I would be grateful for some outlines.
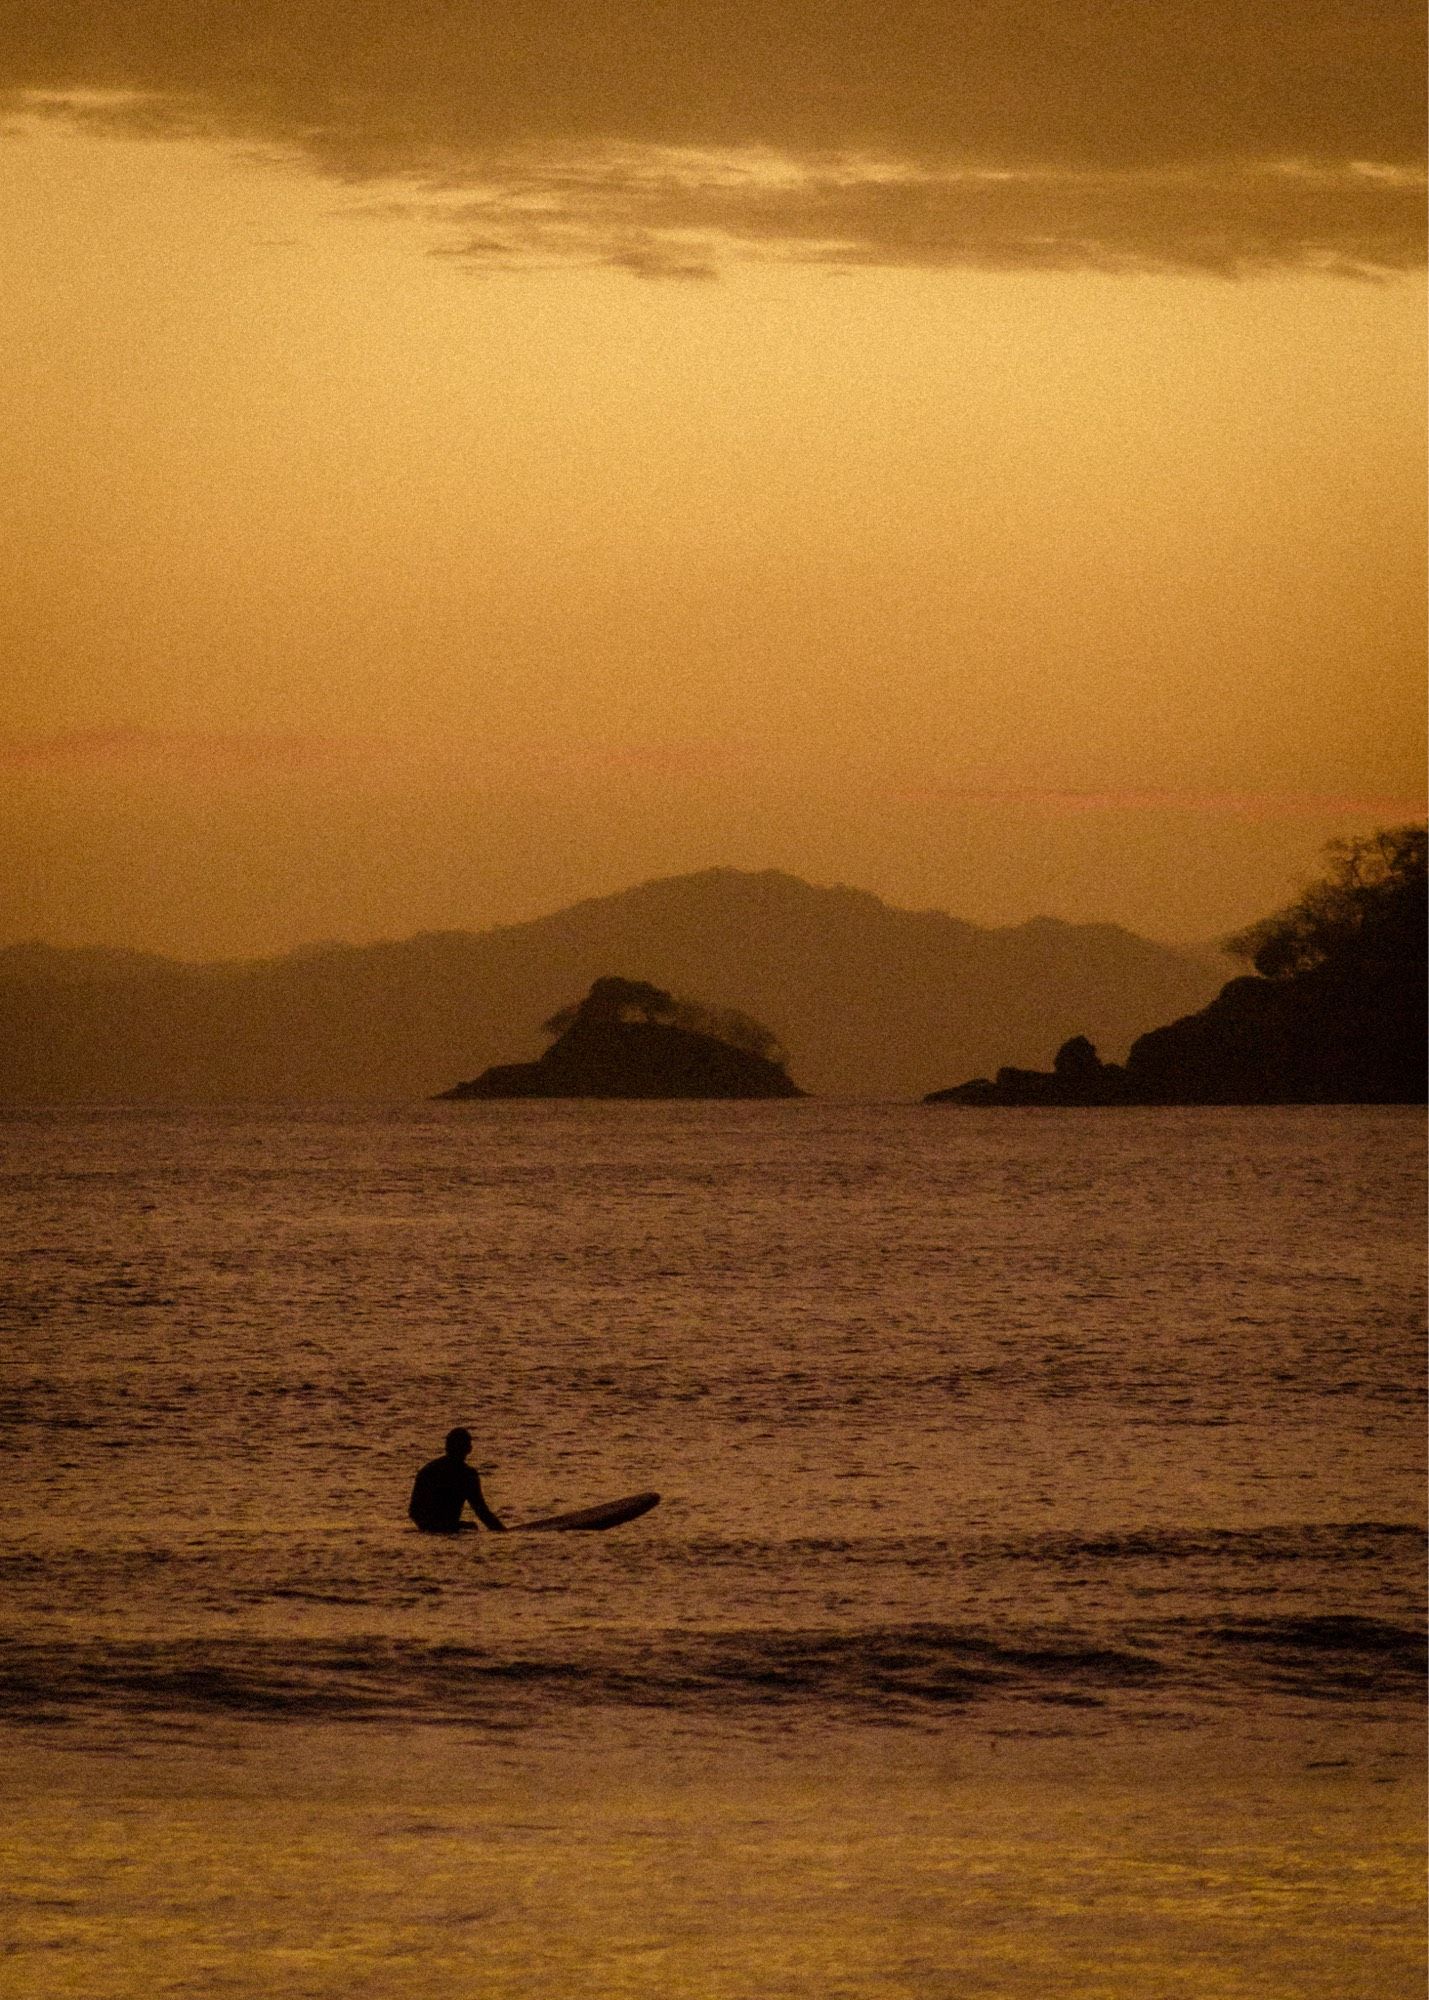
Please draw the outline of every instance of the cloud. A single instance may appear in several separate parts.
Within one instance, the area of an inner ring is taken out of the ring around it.
[[[1247,271],[1283,265],[1354,272],[1400,269],[1423,256],[1423,16],[1410,0],[983,0],[823,0],[521,0],[479,9],[466,0],[416,0],[399,10],[372,0],[116,1],[14,9],[0,46],[7,103],[136,133],[197,135],[284,151],[352,187],[399,181],[448,228],[441,248],[486,268],[582,260],[653,277],[707,278],[729,257],[774,257],[825,264]]]
[[[765,156],[728,159],[706,179],[669,153],[614,168],[607,158],[531,160],[466,204],[431,204],[428,216],[450,234],[438,253],[495,268],[572,260],[619,265],[643,275],[711,277],[733,255],[831,266],[1132,271],[1181,269],[1235,277],[1288,265],[1366,277],[1418,264],[1423,246],[1423,188],[1413,172],[1288,162],[1108,171],[916,165],[869,158],[785,162],[775,178]]]

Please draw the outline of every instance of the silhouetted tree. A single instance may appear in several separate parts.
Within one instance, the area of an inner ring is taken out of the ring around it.
[[[557,1011],[543,1025],[543,1031],[558,1038],[574,1027],[638,1020],[678,1027],[779,1064],[786,1058],[778,1037],[756,1020],[738,1010],[676,1000],[670,993],[646,982],[606,976],[596,980],[584,998]]]
[[[616,976],[607,976],[596,980],[582,1000],[559,1010],[543,1024],[543,1032],[559,1036],[578,1023],[585,1025],[637,1019],[672,1022],[678,1010],[678,1004],[669,993],[646,982],[632,981]]]
[[[779,1064],[785,1060],[786,1052],[774,1033],[752,1017],[736,1009],[707,1007],[697,1003],[678,1003],[675,1018],[676,1024]]]
[[[1320,969],[1349,975],[1382,977],[1423,967],[1426,947],[1426,827],[1408,824],[1357,840],[1331,842],[1324,851],[1330,865],[1325,879],[1308,887],[1295,903],[1226,940],[1226,949],[1251,963],[1262,976],[1280,981]]]

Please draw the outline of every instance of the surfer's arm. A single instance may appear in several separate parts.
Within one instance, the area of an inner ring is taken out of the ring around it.
[[[488,1529],[495,1532],[507,1532],[505,1525],[491,1510],[484,1499],[479,1478],[474,1469],[469,1468],[469,1483],[466,1496],[479,1522]]]

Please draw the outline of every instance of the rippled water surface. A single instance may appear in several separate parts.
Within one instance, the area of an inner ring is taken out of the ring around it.
[[[759,1757],[833,1737],[878,1760],[893,1731],[932,1748],[1081,1739],[1134,1758],[1136,1742],[1333,1726],[1350,1746],[1416,1712],[1422,1671],[1423,1167],[1420,1115],[1390,1108],[1012,1113],[811,1103],[740,1106],[461,1105],[369,1110],[9,1114],[1,1126],[0,1689],[14,1741],[107,1757],[307,1723],[430,1730],[558,1761],[607,1742],[632,1760],[706,1741]],[[661,1507],[610,1535],[422,1538],[404,1520],[412,1472],[456,1421],[473,1429],[489,1501],[511,1522],[653,1486]],[[924,1992],[912,1975],[823,1990]],[[659,1984],[581,1985],[568,1967],[566,1992],[656,1992]],[[1022,1992],[1009,1975],[966,1991]]]

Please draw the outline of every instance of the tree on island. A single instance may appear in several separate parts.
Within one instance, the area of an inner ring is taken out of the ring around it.
[[[782,1063],[787,1056],[775,1034],[752,1017],[732,1008],[717,1008],[675,999],[670,993],[646,982],[608,976],[597,979],[583,999],[560,1009],[542,1024],[544,1033],[559,1038],[572,1030],[639,1020],[671,1026],[721,1042],[771,1062]]]
[[[1295,978],[1320,969],[1352,976],[1383,977],[1424,966],[1426,948],[1426,852],[1429,829],[1411,824],[1353,841],[1333,840],[1324,851],[1330,866],[1324,879],[1308,887],[1294,903],[1226,940],[1225,949],[1252,964],[1257,973],[1272,980]]]

